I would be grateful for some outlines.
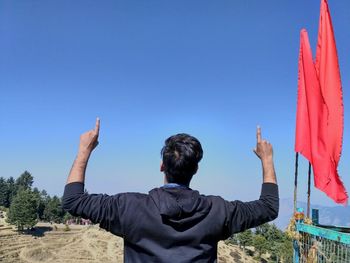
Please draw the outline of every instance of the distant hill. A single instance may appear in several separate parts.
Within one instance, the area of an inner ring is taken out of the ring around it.
[[[345,226],[350,227],[350,207],[339,206],[331,207],[316,205],[311,204],[311,208],[319,209],[319,220],[320,224],[326,225]],[[293,213],[293,199],[289,198],[285,199],[280,199],[280,207],[279,216],[274,222],[281,230],[285,230],[285,229],[289,223],[291,217]],[[306,215],[306,210],[307,204],[304,202],[298,202],[297,207],[303,207]]]

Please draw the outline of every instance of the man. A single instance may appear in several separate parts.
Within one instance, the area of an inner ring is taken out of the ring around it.
[[[226,239],[233,234],[259,225],[275,219],[278,214],[279,200],[273,161],[273,152],[271,144],[261,138],[261,130],[257,127],[257,144],[254,150],[262,162],[263,174],[263,181],[261,193],[259,200],[248,202],[235,201],[231,202],[225,200],[218,196],[204,196],[188,187],[193,175],[197,172],[198,164],[202,157],[203,153],[200,142],[195,138],[186,134],[177,134],[167,139],[161,152],[162,156],[161,170],[164,174],[164,186],[151,190],[148,194],[134,193],[122,193],[111,196],[99,194],[88,194],[84,193],[85,170],[91,153],[98,144],[100,121],[96,119],[96,128],[81,135],[79,150],[69,175],[63,198],[63,208],[74,216],[81,216],[88,219],[114,234],[124,238],[124,262],[216,262],[218,241]]]

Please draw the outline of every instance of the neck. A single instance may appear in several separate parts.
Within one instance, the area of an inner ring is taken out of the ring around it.
[[[171,184],[182,186],[189,187],[189,183],[187,184],[183,184],[172,182],[174,183],[169,183],[166,178],[166,176],[164,176],[164,185]]]

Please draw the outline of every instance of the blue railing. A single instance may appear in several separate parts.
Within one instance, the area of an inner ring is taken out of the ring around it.
[[[296,222],[296,226],[297,235],[293,242],[294,252],[294,263],[350,263],[350,229],[346,228],[320,225],[315,222],[312,225],[306,224],[301,220]]]

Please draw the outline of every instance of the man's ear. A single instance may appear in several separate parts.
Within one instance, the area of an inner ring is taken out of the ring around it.
[[[163,163],[161,160],[160,167],[160,171],[163,172],[165,171],[165,168]]]

